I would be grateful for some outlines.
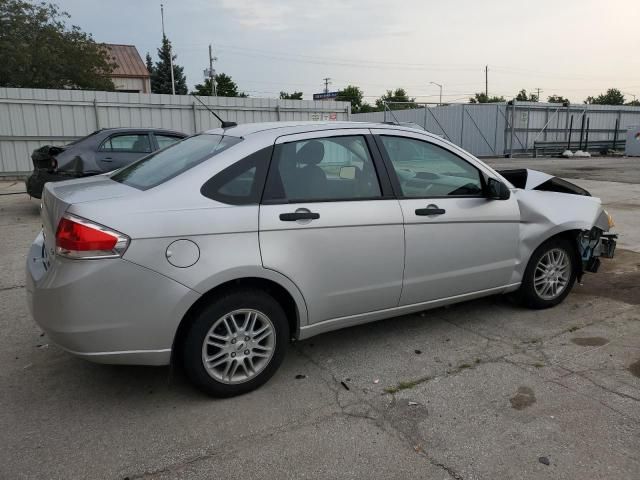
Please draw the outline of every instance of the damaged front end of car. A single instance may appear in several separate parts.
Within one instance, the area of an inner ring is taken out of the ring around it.
[[[582,270],[587,272],[596,273],[600,266],[600,258],[613,258],[617,244],[617,234],[609,232],[615,226],[612,218],[606,210],[602,210],[595,225],[588,231],[583,231],[577,236],[578,248],[582,262]]]
[[[618,235],[610,231],[614,226],[613,219],[607,211],[603,209],[600,201],[583,188],[565,180],[539,171],[527,169],[499,170],[502,176],[518,189],[516,196],[521,212],[521,243],[532,250],[548,236],[559,234],[571,235],[576,241],[576,249],[580,259],[578,267],[577,278],[580,282],[585,272],[597,273],[601,263],[600,258],[612,258],[615,253]]]

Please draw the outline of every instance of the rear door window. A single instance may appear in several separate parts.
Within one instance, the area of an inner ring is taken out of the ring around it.
[[[381,191],[375,168],[364,137],[359,135],[310,139],[277,145],[267,181],[264,198],[265,203],[292,203],[312,201],[335,201],[380,198]]]
[[[119,153],[151,153],[151,146],[148,134],[128,134],[126,135],[114,135],[105,140],[101,146],[99,151]]]
[[[159,185],[241,142],[242,138],[212,134],[202,134],[188,138],[168,149],[159,151],[136,162],[118,171],[111,176],[112,180],[143,190],[149,189]]]

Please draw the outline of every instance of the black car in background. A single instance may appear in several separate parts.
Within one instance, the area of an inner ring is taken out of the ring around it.
[[[32,197],[41,198],[44,184],[51,181],[58,181],[104,173],[123,167],[142,157],[179,141],[188,136],[183,133],[169,130],[146,128],[110,128],[99,130],[64,146],[55,146],[47,145],[35,150],[32,155],[34,170],[26,181],[27,193]]]

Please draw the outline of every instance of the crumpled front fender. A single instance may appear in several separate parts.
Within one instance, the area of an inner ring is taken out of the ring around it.
[[[572,231],[590,231],[595,225],[604,231],[608,231],[608,221],[599,198],[587,196],[546,191],[515,189],[513,195],[517,202],[520,210],[520,266],[514,274],[513,282],[520,282],[528,261],[533,252],[543,243],[550,238],[563,232]]]

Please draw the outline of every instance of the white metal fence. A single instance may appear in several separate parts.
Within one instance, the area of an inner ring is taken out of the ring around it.
[[[589,121],[589,141],[610,141],[613,147],[615,138],[618,149],[624,149],[625,130],[632,125],[640,125],[640,107],[592,105],[571,105],[525,102],[516,102],[510,105],[503,103],[479,104],[459,104],[359,114],[352,115],[352,120],[377,122],[390,121],[410,122],[420,125],[428,131],[439,135],[478,156],[499,156],[513,154],[534,154],[536,146],[546,142],[571,142],[573,151],[578,148],[583,118]]]
[[[117,127],[158,127],[193,133],[218,127],[220,123],[196,99],[187,95],[183,96],[91,91],[0,88],[0,175],[17,175],[26,173],[32,170],[30,155],[34,149],[46,144],[63,144],[86,135],[100,128]],[[347,120],[350,116],[350,104],[345,102],[213,97],[198,97],[209,107],[226,120],[240,123],[297,120]]]

